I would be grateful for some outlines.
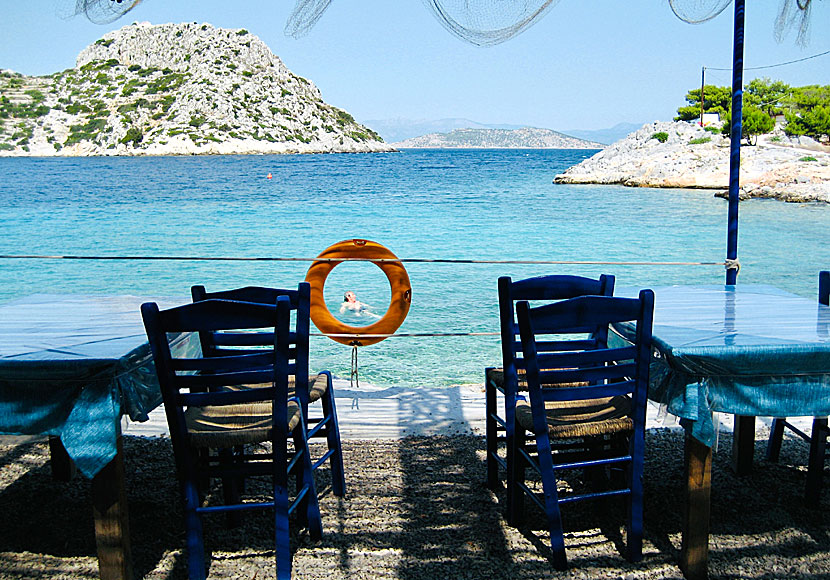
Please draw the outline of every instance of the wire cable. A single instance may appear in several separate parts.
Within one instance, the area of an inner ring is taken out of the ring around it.
[[[801,62],[830,54],[830,50],[810,56],[794,60],[776,64],[751,67],[746,67],[742,70],[747,71],[761,70],[779,67]],[[731,71],[733,68],[703,67],[707,70],[722,71]]]
[[[546,265],[615,265],[638,266],[728,266],[725,261],[612,261],[590,260],[517,260],[418,258],[378,259],[356,258],[260,257],[221,256],[140,256],[122,255],[118,256],[90,255],[0,255],[0,259],[8,260],[25,259],[50,260],[91,260],[114,261],[242,261],[285,262],[363,262],[367,261],[379,263],[388,262],[411,263],[483,264]]]

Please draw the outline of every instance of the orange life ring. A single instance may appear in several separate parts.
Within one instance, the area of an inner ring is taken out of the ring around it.
[[[391,335],[400,327],[408,313],[411,301],[411,287],[408,275],[402,263],[398,261],[373,261],[377,260],[397,260],[397,256],[384,246],[372,241],[361,239],[350,239],[332,245],[319,254],[318,258],[325,259],[358,258],[371,261],[383,271],[389,281],[391,289],[390,305],[382,318],[370,325],[363,327],[350,326],[339,321],[332,315],[325,304],[323,288],[329,273],[343,261],[314,261],[306,274],[306,280],[311,286],[310,307],[310,316],[316,327],[324,334],[346,335],[329,337],[336,341],[351,346],[367,346],[381,341],[386,337],[373,337],[361,338],[361,335]]]

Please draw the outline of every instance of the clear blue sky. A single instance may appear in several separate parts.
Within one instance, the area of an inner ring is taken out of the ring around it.
[[[708,24],[690,25],[676,19],[665,0],[563,0],[533,27],[506,43],[485,49],[469,45],[449,34],[419,0],[333,0],[329,9],[307,36],[297,40],[282,34],[294,0],[198,1],[146,0],[124,18],[109,25],[94,25],[81,16],[67,19],[75,0],[6,0],[0,22],[0,67],[31,75],[47,74],[72,67],[78,53],[105,33],[134,21],[165,22],[207,22],[219,27],[245,28],[263,39],[292,71],[315,82],[328,102],[352,113],[359,120],[400,118],[415,119],[467,118],[479,122],[521,124],[560,130],[607,128],[617,123],[668,120],[683,103],[686,92],[700,84],[701,67],[729,67],[732,61],[732,6]],[[829,50],[830,2],[814,2],[810,44],[804,47],[797,46],[794,33],[780,44],[775,41],[773,27],[779,0],[748,1],[745,66],[749,67],[789,61]],[[830,59],[829,55],[794,65],[746,74],[745,80],[765,75],[794,85],[830,84]],[[729,72],[707,72],[707,83],[730,85]]]

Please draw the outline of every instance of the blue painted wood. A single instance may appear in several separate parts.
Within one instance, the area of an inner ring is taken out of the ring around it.
[[[735,0],[733,38],[732,101],[730,136],[730,169],[727,244],[727,259],[732,260],[737,259],[738,245],[738,219],[740,179],[740,153],[742,133],[742,100],[743,88],[742,84],[743,70],[745,19],[745,0]],[[736,285],[738,269],[726,269],[726,285]]]
[[[533,308],[527,300],[517,301],[516,307],[532,415],[536,454],[525,451],[525,434],[518,426],[515,431],[516,455],[522,458],[514,462],[514,475],[508,482],[514,515],[522,513],[521,501],[527,494],[544,508],[548,520],[554,566],[563,571],[567,564],[559,504],[614,495],[624,497],[628,503],[628,536],[627,557],[634,562],[642,558],[644,433],[649,371],[654,296],[652,290],[642,290],[637,299],[596,296],[579,297]],[[578,454],[557,450],[548,429],[545,402],[596,399],[625,393],[630,398],[633,429],[623,446],[606,440],[602,446],[593,447],[587,442]],[[598,347],[593,349],[571,351],[561,357],[538,354],[536,336],[550,334],[575,334],[617,322],[632,322],[637,324],[633,347],[617,348]],[[560,498],[556,487],[556,473],[568,469],[596,468],[623,464],[626,468],[626,485],[615,489]],[[524,484],[525,470],[528,465],[541,474],[543,493],[540,499]],[[571,368],[561,371],[545,371],[551,362],[566,360]],[[548,381],[564,377],[568,382],[587,383],[587,386],[569,386]]]
[[[289,347],[290,299],[282,295],[272,305],[211,299],[163,311],[153,303],[144,304],[141,309],[162,392],[184,504],[189,577],[193,580],[206,578],[206,567],[201,516],[206,513],[233,512],[240,516],[249,509],[270,508],[275,510],[275,546],[277,578],[287,580],[291,579],[291,558],[288,531],[290,511],[297,511],[313,539],[319,539],[323,531],[308,449],[304,419],[290,433],[287,418],[288,407]],[[271,441],[273,453],[234,455],[231,449],[217,449],[213,455],[191,446],[185,419],[185,406],[224,405],[244,401],[269,402],[272,408]],[[266,368],[262,356],[253,357],[243,350],[236,356],[226,355],[211,361],[209,373],[183,374],[182,367],[202,365],[174,359],[167,340],[169,332],[221,332],[241,329],[251,330],[262,329],[273,337]],[[238,489],[225,489],[226,505],[201,508],[200,487],[212,477],[222,477],[223,485],[234,485],[243,478],[267,475],[273,479],[274,501],[240,505]],[[224,389],[242,384],[253,376],[265,379],[272,387],[232,391]],[[288,494],[288,479],[291,472],[296,476],[298,490],[292,502]],[[288,451],[289,436],[294,444],[293,457]],[[254,365],[249,372],[243,372],[246,364]]]
[[[808,470],[805,488],[805,504],[816,507],[820,502],[824,464],[828,456],[826,451],[827,439],[830,434],[827,417],[814,417],[810,436],[790,423],[784,418],[775,418],[772,423],[770,435],[767,446],[767,460],[774,462],[778,462],[785,429],[789,429],[793,433],[809,444],[810,450],[808,462]],[[830,306],[830,271],[821,271],[819,274],[818,301],[820,305]]]
[[[301,281],[296,290],[250,286],[222,291],[207,292],[204,286],[198,285],[192,287],[191,292],[194,302],[210,299],[222,299],[263,304],[274,304],[278,297],[288,297],[295,317],[295,327],[289,336],[291,346],[289,353],[295,364],[290,373],[295,378],[296,390],[308,429],[307,435],[309,439],[326,437],[328,451],[314,463],[315,469],[328,461],[332,475],[332,492],[339,497],[344,497],[346,486],[341,441],[337,416],[333,384],[330,371],[323,371],[327,381],[327,390],[321,399],[322,415],[321,419],[309,418],[309,384],[310,284]],[[220,356],[228,351],[225,347],[255,347],[273,344],[273,334],[267,332],[236,334],[203,332],[199,335],[204,350],[211,357]]]
[[[585,295],[598,295],[609,296],[613,294],[615,279],[612,275],[602,275],[598,280],[570,275],[549,275],[514,281],[508,276],[498,278],[499,313],[504,386],[494,384],[490,379],[489,368],[485,372],[485,392],[486,414],[485,431],[487,455],[487,483],[489,488],[496,491],[499,486],[499,467],[504,468],[508,484],[513,472],[514,446],[515,403],[518,391],[518,370],[522,368],[521,343],[517,341],[518,327],[515,322],[514,303],[518,300],[563,300]],[[600,328],[588,339],[581,343],[584,348],[592,348],[607,342],[607,329]],[[503,394],[505,408],[501,416],[497,408],[497,394],[500,390]],[[506,510],[508,521],[513,521],[512,498],[508,495]],[[503,460],[497,451],[500,440],[506,441],[506,455]],[[544,343],[546,350],[562,350],[555,340]]]

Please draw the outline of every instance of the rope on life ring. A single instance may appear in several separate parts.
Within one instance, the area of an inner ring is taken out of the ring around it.
[[[318,259],[326,261],[316,261],[310,266],[305,279],[311,285],[310,308],[310,317],[322,334],[339,336],[329,336],[333,341],[352,346],[367,346],[384,340],[385,336],[364,338],[360,335],[391,335],[398,329],[407,316],[411,302],[411,287],[409,278],[405,268],[394,253],[382,245],[369,240],[359,239],[352,239],[339,242],[327,248],[318,255]],[[359,259],[371,261],[383,271],[390,283],[391,293],[390,305],[383,317],[371,325],[358,327],[344,324],[335,318],[327,308],[324,298],[324,287],[326,279],[332,270],[342,262],[336,259]]]

